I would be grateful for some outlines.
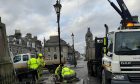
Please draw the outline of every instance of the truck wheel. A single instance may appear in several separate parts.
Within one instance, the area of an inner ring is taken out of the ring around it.
[[[109,79],[106,78],[107,74],[106,75],[105,70],[102,70],[102,84],[110,84]]]
[[[95,65],[93,65],[92,70],[92,76],[96,77],[97,75],[96,69],[97,69]]]
[[[90,76],[93,76],[94,73],[92,68],[93,67],[89,66],[88,73]]]
[[[91,71],[89,62],[87,62],[87,65],[88,75],[91,75]]]

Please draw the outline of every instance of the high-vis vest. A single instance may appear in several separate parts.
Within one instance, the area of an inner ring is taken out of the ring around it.
[[[77,74],[76,73],[74,70],[70,69],[71,74],[73,75]]]
[[[44,67],[45,66],[45,62],[43,58],[37,58],[37,61],[41,67]]]
[[[37,69],[39,65],[36,58],[32,58],[28,60],[28,65],[30,69]]]
[[[55,73],[55,75],[59,75],[61,71],[60,68],[61,70],[61,66],[60,65],[56,68]]]
[[[69,76],[73,75],[73,71],[71,71],[71,69],[67,67],[63,67],[62,71],[61,75],[62,73],[62,77]]]

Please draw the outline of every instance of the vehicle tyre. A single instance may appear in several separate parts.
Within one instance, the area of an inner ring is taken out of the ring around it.
[[[92,76],[96,77],[97,75],[96,68],[97,70],[96,65],[93,65],[92,68]]]
[[[89,62],[87,62],[87,68],[89,76],[91,74],[90,65],[89,67]]]
[[[88,72],[90,76],[93,76],[93,72],[94,73],[91,66],[89,66]]]
[[[107,75],[105,71],[106,70],[102,70],[102,84],[111,84],[109,80],[110,79],[107,79],[106,75],[107,77]]]
[[[93,66],[89,60],[87,63],[88,75],[93,76],[94,75],[94,71]]]

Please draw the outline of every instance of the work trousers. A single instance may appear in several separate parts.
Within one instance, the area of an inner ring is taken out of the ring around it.
[[[38,80],[38,74],[37,70],[31,69],[30,69],[34,82],[37,78]]]

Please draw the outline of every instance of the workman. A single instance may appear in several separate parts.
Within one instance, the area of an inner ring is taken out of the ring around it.
[[[74,78],[76,78],[76,72],[68,67],[66,66],[65,65],[62,69],[62,70],[61,74],[64,80],[70,80]]]
[[[58,80],[60,79],[60,75],[62,77],[61,73],[62,71],[63,66],[65,65],[61,64],[56,68],[55,73],[57,81]]]
[[[39,53],[38,56],[37,61],[38,61],[40,66],[43,67],[45,66],[45,63],[42,53]]]
[[[55,71],[55,75],[59,78],[63,77],[61,78],[65,80],[70,80],[74,78],[76,78],[76,72],[68,67],[63,65],[64,64],[60,64],[56,69]]]
[[[32,74],[34,80],[38,79],[38,69],[39,65],[37,61],[37,60],[34,55],[31,55],[31,59],[29,59],[27,63],[28,65],[29,70]]]
[[[42,75],[43,67],[45,67],[45,63],[46,64],[43,57],[42,53],[39,53],[38,56],[37,61],[39,64],[39,68],[38,73],[39,71],[39,76],[41,76]]]

